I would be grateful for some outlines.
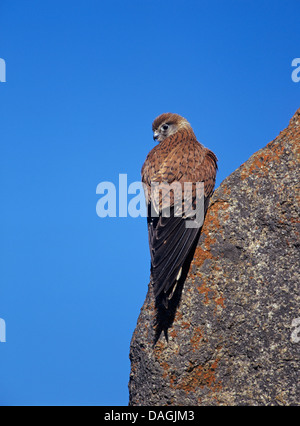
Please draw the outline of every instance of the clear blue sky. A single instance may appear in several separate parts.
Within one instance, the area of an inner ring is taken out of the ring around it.
[[[300,105],[300,84],[291,80],[291,61],[300,55],[300,0],[229,0],[225,1],[177,0],[42,0],[0,0],[0,57],[6,60],[7,83],[0,83],[0,188],[1,192],[0,253],[0,317],[6,321],[7,343],[0,343],[0,405],[128,405],[129,345],[146,292],[149,279],[149,259],[146,220],[142,218],[99,218],[96,214],[96,187],[102,180],[117,183],[119,173],[127,173],[129,182],[140,180],[140,170],[146,155],[153,146],[151,121],[162,112],[176,112],[186,117],[191,123],[199,140],[216,153],[219,159],[218,184],[253,153],[277,136]]]

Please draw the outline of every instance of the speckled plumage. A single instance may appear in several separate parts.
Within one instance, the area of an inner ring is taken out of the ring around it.
[[[206,212],[209,199],[213,192],[217,168],[217,159],[214,153],[199,143],[190,125],[186,119],[176,114],[164,113],[155,119],[152,126],[153,131],[160,143],[153,148],[148,155],[142,168],[142,181],[146,186],[145,193],[149,206],[148,223],[149,242],[151,257],[151,267],[152,281],[156,297],[162,294],[164,303],[167,307],[167,300],[172,297],[173,291],[182,266],[189,253],[192,246],[199,234],[199,228],[187,229],[185,220],[189,220],[185,216],[179,217],[174,217],[174,203],[179,202],[171,191],[171,217],[162,217],[162,198],[154,210],[159,211],[159,217],[151,217],[151,202],[154,202],[154,192],[151,193],[151,183],[158,183],[167,186],[178,181],[182,187],[185,182],[204,182],[204,190],[205,200],[204,207]],[[196,197],[196,189],[194,184],[192,195],[194,204]]]

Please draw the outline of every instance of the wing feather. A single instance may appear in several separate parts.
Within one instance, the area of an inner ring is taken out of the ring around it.
[[[160,221],[154,222],[149,221],[149,241],[151,253],[151,264],[152,278],[154,289],[154,293],[156,297],[163,291],[165,294],[175,284],[176,278],[187,256],[190,251],[199,232],[199,228],[186,228],[186,220],[180,217],[174,217],[171,211],[170,217],[164,219],[164,229],[165,233],[161,233]]]
[[[151,182],[172,184],[174,182],[180,182],[183,188],[185,182],[204,182],[204,216],[208,208],[209,200],[214,188],[217,168],[217,159],[213,152],[204,147],[192,137],[184,141],[180,141],[180,135],[176,134],[173,138],[173,147],[169,140],[168,150],[165,150],[162,144],[155,147],[149,154],[142,168],[142,179],[147,187],[149,204],[148,209],[148,231],[151,260],[151,273],[155,297],[172,292],[176,283],[176,279],[196,240],[199,236],[200,228],[188,228],[186,224],[187,220],[194,220],[174,215],[174,194],[171,194],[171,203],[170,216],[165,218],[162,214],[162,196],[156,209],[160,212],[158,217],[151,217]],[[196,191],[193,187],[192,196],[193,206],[196,199]],[[184,200],[183,193],[181,199],[182,204]]]

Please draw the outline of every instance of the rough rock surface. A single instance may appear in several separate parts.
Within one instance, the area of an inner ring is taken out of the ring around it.
[[[154,346],[156,312],[151,284],[139,317],[130,347],[131,370],[129,388],[131,405],[300,405],[299,384],[300,317],[299,304],[299,184],[300,112],[299,108],[286,129],[272,142],[256,153],[225,180],[214,193],[197,248],[186,280],[184,284],[174,320],[168,330],[168,342],[163,333]]]

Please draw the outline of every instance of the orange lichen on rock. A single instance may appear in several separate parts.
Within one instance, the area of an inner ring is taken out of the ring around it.
[[[260,172],[267,176],[269,169],[273,162],[280,162],[280,158],[284,151],[284,145],[281,146],[276,146],[272,149],[267,149],[261,150],[252,156],[250,163],[247,167],[245,165],[242,169],[240,176],[243,181],[245,179],[254,173]]]
[[[204,303],[207,304],[210,302],[209,295],[210,292],[212,292],[212,289],[208,288],[206,285],[206,283],[201,283],[201,285],[196,287],[199,292],[200,293],[205,295],[205,299]]]
[[[213,245],[218,243],[214,235],[218,234],[223,235],[224,230],[220,223],[221,217],[223,225],[229,218],[228,210],[229,204],[227,201],[219,199],[212,203],[208,211],[202,231],[202,235],[204,238],[201,245],[197,246],[190,267],[188,275],[199,292],[205,296],[204,300],[204,304],[208,305],[212,300],[215,304],[217,309],[218,307],[225,308],[223,294],[219,294],[215,288],[214,283],[209,280],[204,281],[204,277],[201,271],[202,266],[206,260],[215,260],[212,250]],[[224,192],[226,195],[227,189],[224,185]],[[214,270],[218,270],[217,266]]]
[[[198,246],[195,251],[194,257],[191,263],[189,273],[189,277],[194,278],[197,274],[193,274],[193,269],[197,269],[198,272],[206,259],[213,259],[213,256],[211,252],[211,246],[216,243],[216,239],[212,235],[216,232],[221,228],[218,216],[219,210],[221,207],[221,203],[223,209],[228,207],[228,203],[225,202],[220,203],[216,202],[211,205],[208,211],[207,216],[205,220],[203,228],[201,232],[205,237],[203,244]],[[228,220],[228,214],[227,217]]]
[[[193,352],[194,352],[199,349],[199,344],[200,342],[203,338],[203,332],[201,328],[200,327],[196,327],[194,330],[191,340],[191,344]]]
[[[225,303],[224,305],[225,298],[222,296],[218,296],[217,298],[214,294],[213,299],[216,304],[217,305],[223,307],[221,308],[225,308]]]
[[[203,264],[206,259],[212,259],[212,255],[210,251],[205,251],[202,247],[198,246],[195,251],[194,257],[191,263],[189,272],[188,276],[193,279],[197,276],[199,269]],[[193,269],[196,268],[196,272],[194,274]]]
[[[178,389],[183,390],[188,393],[193,392],[197,389],[207,387],[212,391],[216,392],[222,388],[221,383],[217,381],[215,372],[218,366],[220,360],[216,358],[210,365],[202,366],[203,365],[194,366],[191,364],[188,370],[188,374],[184,375],[177,383],[174,388]]]
[[[277,138],[267,144],[266,147],[253,154],[251,158],[247,162],[243,164],[240,176],[242,180],[243,180],[250,176],[254,173],[258,171],[266,176],[268,173],[272,162],[277,162],[278,164],[282,161],[282,157],[286,149],[286,138],[292,137],[294,141],[299,140],[300,136],[299,126],[295,126],[298,121],[300,113],[300,108],[291,120],[289,126],[285,130],[281,132]],[[295,153],[299,155],[300,144],[294,143],[292,147]]]
[[[183,329],[187,329],[192,325],[188,322],[182,321],[181,325]]]

